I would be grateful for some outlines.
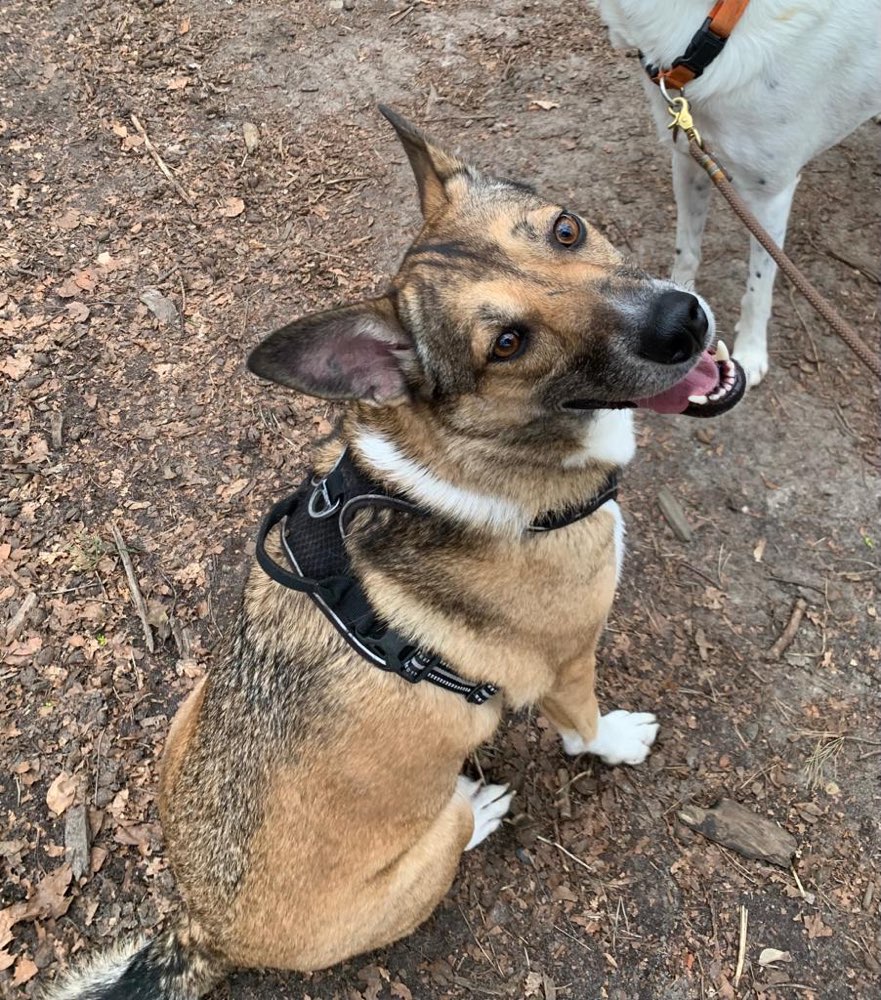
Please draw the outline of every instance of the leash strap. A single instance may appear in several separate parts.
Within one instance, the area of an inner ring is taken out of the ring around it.
[[[717,0],[701,27],[693,36],[683,55],[674,60],[670,68],[663,70],[658,66],[648,64],[640,52],[644,68],[651,79],[657,84],[664,83],[668,88],[682,90],[686,84],[699,77],[720,54],[737,23],[747,8],[749,0]]]
[[[674,139],[680,130],[687,136],[690,154],[705,171],[751,234],[768,253],[791,283],[802,293],[809,303],[842,339],[877,379],[881,380],[881,359],[860,336],[854,328],[821,294],[765,229],[733,186],[727,172],[703,140],[694,125],[688,100],[682,95],[670,99],[665,92],[669,111],[673,118],[669,126],[674,132]]]

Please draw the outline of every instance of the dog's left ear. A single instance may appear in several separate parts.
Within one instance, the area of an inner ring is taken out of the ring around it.
[[[272,333],[251,352],[247,364],[250,371],[262,378],[288,386],[310,395],[336,400],[361,400],[378,406],[404,402],[410,397],[405,372],[416,363],[411,340],[398,321],[389,298],[381,298],[304,317]]]
[[[387,106],[379,105],[379,110],[394,128],[407,154],[418,185],[423,216],[427,221],[444,209],[450,203],[446,183],[453,175],[467,173],[468,167],[459,159],[436,146],[408,121]]]

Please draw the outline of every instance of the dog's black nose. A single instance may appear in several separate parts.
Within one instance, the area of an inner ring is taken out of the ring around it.
[[[692,294],[677,290],[667,290],[653,301],[645,326],[641,331],[639,353],[642,358],[661,364],[673,365],[687,361],[703,348],[708,326],[708,319],[698,299]]]

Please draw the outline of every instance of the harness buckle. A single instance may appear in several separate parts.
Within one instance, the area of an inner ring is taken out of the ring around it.
[[[707,17],[701,27],[692,38],[684,54],[673,62],[671,70],[683,65],[690,70],[696,78],[702,75],[704,71],[715,59],[723,49],[727,41],[727,36],[720,36],[711,29],[712,17]]]

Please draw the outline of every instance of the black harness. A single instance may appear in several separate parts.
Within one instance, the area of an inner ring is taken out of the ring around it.
[[[491,683],[474,683],[461,677],[435,653],[418,648],[414,643],[387,626],[374,612],[352,567],[345,543],[354,515],[363,509],[391,509],[418,516],[429,516],[431,512],[387,490],[362,472],[345,449],[331,472],[324,479],[308,475],[292,495],[276,503],[263,520],[257,537],[256,556],[261,567],[274,581],[290,589],[308,594],[350,646],[380,669],[397,674],[413,684],[424,680],[464,697],[469,703],[481,705],[499,690]],[[528,532],[542,532],[559,529],[586,517],[617,496],[617,475],[610,472],[600,491],[581,506],[547,514],[529,525]],[[279,524],[281,546],[290,568],[279,565],[265,550],[266,537]]]

